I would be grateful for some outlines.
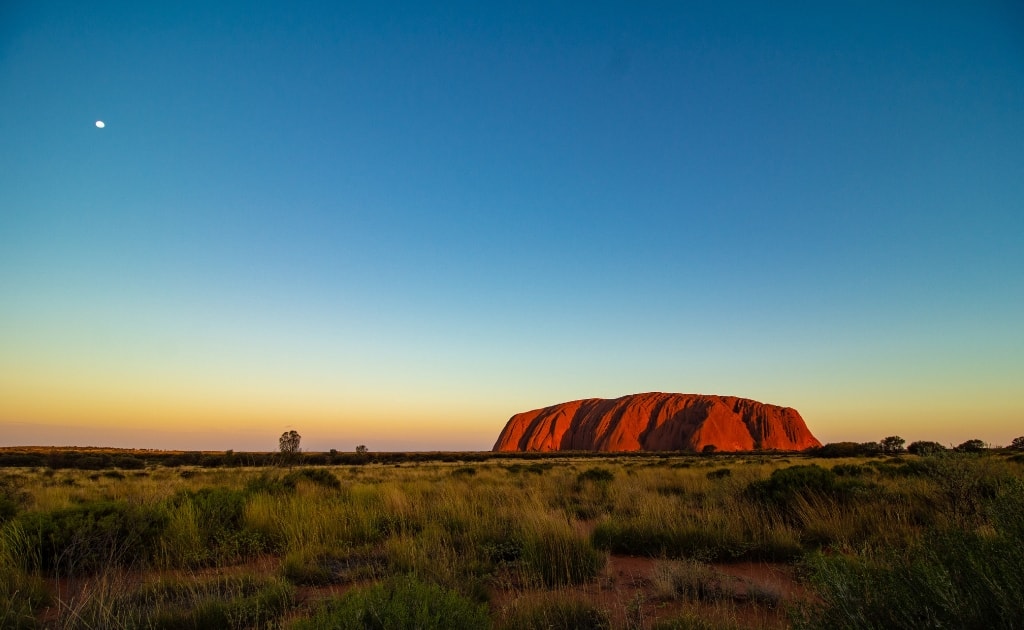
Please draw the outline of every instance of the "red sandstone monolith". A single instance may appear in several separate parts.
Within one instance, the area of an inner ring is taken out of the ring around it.
[[[822,445],[808,429],[800,414],[794,409],[728,396],[664,393],[645,393],[624,396],[613,400],[596,398],[575,401],[517,414],[511,417],[495,443],[493,451],[549,451],[570,450],[593,451],[675,451],[701,452],[710,445],[719,453],[768,449],[795,451]]]

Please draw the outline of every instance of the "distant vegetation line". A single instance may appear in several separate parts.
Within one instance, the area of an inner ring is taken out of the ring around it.
[[[105,469],[141,470],[149,466],[162,466],[172,468],[187,466],[207,468],[276,466],[282,463],[281,452],[192,451],[90,447],[32,447],[0,447],[0,468],[23,467],[44,467],[54,469],[100,470]],[[367,451],[345,452],[333,450],[325,452],[304,452],[296,454],[289,464],[310,466],[420,463],[433,462],[467,463],[509,460],[532,460],[574,458],[605,459],[627,457],[659,457],[666,458],[698,454],[681,451],[638,451],[616,452],[578,451],[511,451],[499,452],[489,451],[373,452]],[[878,442],[836,442],[798,452],[769,450],[728,453],[704,452],[698,455],[723,460],[754,455],[779,455],[824,458],[859,457],[898,453],[906,450],[913,454],[927,454],[948,449],[937,442],[923,441],[911,443],[907,449],[902,448],[902,439],[893,436]],[[1019,437],[1012,445],[1004,449],[990,448],[979,440],[969,440],[951,449],[962,452],[1021,450],[1024,444]],[[899,445],[893,450],[893,438],[899,440]]]

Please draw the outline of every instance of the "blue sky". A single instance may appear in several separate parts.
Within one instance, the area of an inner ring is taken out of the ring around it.
[[[97,3],[13,2],[0,9],[0,431],[0,443],[88,443],[179,448],[274,448],[280,430],[298,428],[311,449],[486,449],[511,414],[571,399],[649,391],[720,393],[794,406],[823,441],[876,439],[895,432],[911,439],[1008,441],[1024,430],[1024,19],[1017,3],[720,3],[452,4],[430,8],[417,3]]]

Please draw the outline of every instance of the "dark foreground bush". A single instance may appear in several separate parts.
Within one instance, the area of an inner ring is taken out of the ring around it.
[[[1024,484],[1019,482],[1005,489],[987,507],[994,532],[982,533],[974,529],[933,530],[925,534],[921,542],[912,548],[887,549],[863,556],[817,556],[810,561],[811,579],[823,605],[806,611],[798,626],[806,628],[865,629],[870,628],[1020,628],[1024,613],[1024,574],[1020,569],[1024,564]]]
[[[38,627],[35,617],[35,611],[42,607],[49,600],[44,581],[37,576],[30,576],[18,569],[0,564],[0,628],[13,630],[32,629]]]
[[[47,513],[29,512],[20,514],[15,521],[24,534],[18,544],[27,547],[18,550],[18,556],[25,558],[30,568],[40,568],[46,571],[83,572],[97,571],[112,566],[128,566],[152,561],[157,547],[156,543],[167,522],[166,515],[160,510],[118,502],[95,502]]]
[[[290,627],[296,630],[366,629],[371,630],[475,630],[488,628],[490,624],[486,605],[476,603],[454,591],[432,584],[422,582],[412,577],[400,577],[366,588],[353,590],[323,606],[312,618],[298,621]]]

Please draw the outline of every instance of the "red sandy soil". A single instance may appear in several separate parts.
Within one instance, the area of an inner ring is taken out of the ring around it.
[[[558,597],[576,597],[594,604],[610,614],[614,627],[624,627],[628,614],[631,621],[645,627],[688,611],[713,620],[724,616],[735,624],[781,628],[789,627],[785,612],[785,605],[810,600],[812,595],[796,580],[792,566],[773,563],[743,563],[711,565],[727,595],[718,603],[702,603],[685,600],[658,600],[652,578],[660,560],[651,558],[611,555],[601,575],[593,583],[557,589]],[[189,580],[210,579],[220,576],[244,574],[270,576],[279,573],[280,557],[268,556],[229,567],[156,572],[141,574],[124,573],[113,576],[74,580],[50,580],[48,584],[56,602],[42,612],[40,620],[45,627],[53,625],[76,608],[76,603],[106,580],[123,580],[128,586],[160,579]],[[321,600],[342,594],[352,588],[369,582],[297,587],[295,616],[311,609]],[[490,606],[497,613],[521,599],[542,599],[552,592],[541,589],[494,590]],[[777,596],[779,605],[773,606],[750,600],[747,594],[752,589]]]
[[[810,600],[810,594],[796,581],[793,568],[785,564],[765,563],[714,564],[710,568],[720,577],[721,585],[726,594],[719,602],[696,602],[684,599],[659,600],[652,580],[658,563],[667,561],[650,558],[612,555],[598,580],[592,583],[575,587],[565,587],[558,590],[560,596],[575,597],[593,603],[610,614],[613,627],[626,627],[628,615],[632,628],[638,623],[645,628],[658,621],[671,619],[686,612],[695,613],[710,620],[729,621],[745,626],[789,628],[785,610],[786,605]],[[550,591],[533,590],[520,592],[502,591],[494,594],[491,605],[493,610],[500,610],[521,598],[544,598]],[[778,605],[771,606],[749,600],[748,592],[753,589],[778,596]]]

